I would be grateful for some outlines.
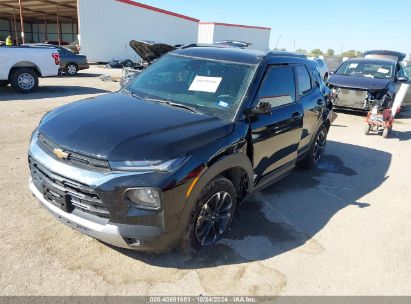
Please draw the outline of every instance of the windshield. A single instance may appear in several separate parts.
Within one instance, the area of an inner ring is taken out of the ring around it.
[[[355,76],[375,78],[382,79],[391,79],[393,75],[394,65],[389,63],[383,64],[377,62],[355,61],[347,61],[337,70],[336,74],[339,75]]]
[[[225,120],[232,120],[234,117],[241,103],[255,70],[256,65],[249,65],[174,55],[169,54],[164,56],[134,79],[125,89],[143,99],[160,102],[163,101],[185,105],[195,109],[200,112],[205,114],[212,115]]]
[[[407,77],[411,77],[411,65],[409,65],[405,67],[404,70],[405,73]]]

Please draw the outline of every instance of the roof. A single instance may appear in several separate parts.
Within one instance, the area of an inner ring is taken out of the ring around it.
[[[172,52],[174,54],[201,58],[218,60],[225,61],[248,64],[257,64],[264,59],[272,61],[281,60],[285,62],[300,62],[306,59],[300,54],[288,52],[269,52],[236,48],[218,47],[190,47],[192,48],[179,49]]]
[[[345,62],[366,62],[378,64],[387,64],[391,65],[396,63],[396,61],[395,60],[385,59],[367,58],[351,58],[353,59],[349,59]]]
[[[211,24],[220,26],[233,27],[248,28],[253,29],[270,30],[272,29],[270,27],[254,26],[238,24],[233,24],[217,22],[200,22],[200,26],[202,24]]]
[[[187,16],[169,11],[158,8],[148,5],[137,2],[130,0],[116,0],[116,1],[127,4],[145,9],[164,14],[168,15],[187,20],[191,21],[196,22],[198,23],[200,20]]]
[[[25,21],[40,20],[46,19],[56,21],[56,15],[57,3],[59,3],[59,13],[61,21],[73,20],[77,20],[77,0],[22,0],[22,7],[23,17]],[[0,0],[0,18],[4,18],[8,19],[15,13],[18,20],[20,19],[19,1],[15,0]]]

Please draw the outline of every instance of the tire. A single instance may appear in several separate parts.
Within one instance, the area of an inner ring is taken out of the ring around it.
[[[382,135],[383,138],[388,138],[391,132],[392,128],[391,127],[388,127],[384,128]]]
[[[0,83],[0,87],[7,87],[9,83],[9,81],[7,80],[1,80]]]
[[[78,70],[78,66],[74,63],[68,63],[65,68],[65,74],[69,76],[75,76],[77,74]]]
[[[369,135],[369,133],[371,129],[371,125],[367,124],[364,128],[364,133],[365,135]]]
[[[18,92],[23,93],[31,93],[31,92],[35,91],[38,86],[38,77],[36,73],[32,69],[28,68],[18,68],[12,72],[10,79],[11,86]]]
[[[237,203],[235,187],[231,181],[223,177],[218,177],[212,181],[203,189],[197,202],[189,218],[182,241],[179,248],[184,252],[188,253],[195,252],[204,247],[215,244],[223,236],[233,219]]]
[[[315,167],[319,162],[321,158],[325,148],[326,144],[326,140],[328,132],[327,126],[323,125],[322,125],[317,132],[309,150],[307,154],[304,159],[298,162],[298,165],[303,168],[307,169],[311,169]]]

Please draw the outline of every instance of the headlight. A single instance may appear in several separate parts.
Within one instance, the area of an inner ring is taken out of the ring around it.
[[[32,142],[34,138],[38,136],[38,128],[36,128],[32,133],[30,139],[30,144]]]
[[[126,190],[124,197],[133,204],[136,208],[152,210],[159,210],[161,207],[161,192],[154,188],[135,188]]]
[[[186,160],[186,158],[179,159],[175,159],[166,161],[159,160],[139,161],[111,161],[110,164],[111,169],[121,171],[172,171],[176,169],[183,164]]]

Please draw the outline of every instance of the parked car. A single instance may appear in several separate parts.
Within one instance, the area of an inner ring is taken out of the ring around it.
[[[227,230],[238,206],[252,193],[282,178],[297,165],[312,169],[320,160],[325,148],[332,107],[328,99],[329,90],[323,82],[314,62],[290,53],[269,53],[231,48],[203,48],[180,49],[165,55],[143,72],[123,89],[117,92],[65,105],[46,114],[32,135],[28,157],[31,172],[30,189],[43,206],[64,223],[88,235],[115,246],[145,251],[163,251],[179,245],[186,250],[194,250],[216,243]]]
[[[52,45],[56,46],[60,46],[69,45],[69,42],[65,41],[60,41],[60,43],[57,39],[56,41],[48,40],[49,41],[44,41],[44,44]]]
[[[60,57],[58,52],[55,48],[47,47],[38,48],[20,47],[11,46],[7,47],[2,46],[0,49],[0,87],[4,87],[10,84],[17,91],[21,93],[29,93],[34,91],[38,86],[38,77],[44,77],[57,76],[60,63]]]
[[[323,59],[319,58],[314,58],[313,60],[317,63],[320,73],[321,76],[326,83],[329,77],[329,71],[328,67],[326,63]]]
[[[89,69],[89,66],[86,55],[80,55],[72,52],[64,47],[54,45],[50,47],[52,47],[59,51],[60,59],[60,67],[63,72],[67,75],[71,76],[75,76],[79,70]],[[41,47],[50,46],[46,44],[33,43],[35,44],[26,44],[22,46],[37,47]]]
[[[403,68],[400,62],[404,59],[406,55],[401,53],[390,51],[370,51],[364,53],[365,58],[356,58],[345,61],[329,79],[328,84],[333,91],[334,96],[333,101],[336,107],[354,110],[369,111],[370,107],[369,100],[383,100],[388,103],[395,99],[396,94],[401,84],[410,80],[402,72]]]
[[[127,67],[123,68],[122,77],[120,82],[120,86],[123,87],[135,78],[142,70],[146,68],[152,63],[158,59],[165,54],[169,52],[177,49],[177,47],[162,43],[157,43],[153,41],[145,41],[147,40],[139,41],[131,40],[129,44],[131,48],[135,51],[142,61],[132,67]],[[179,48],[185,48],[184,47]]]
[[[76,40],[71,43],[65,46],[68,49],[72,52],[76,54],[78,54],[79,53],[81,48],[80,45],[79,41],[77,40]]]

